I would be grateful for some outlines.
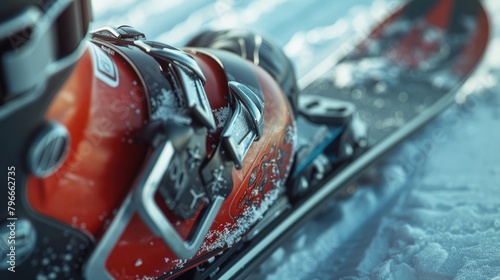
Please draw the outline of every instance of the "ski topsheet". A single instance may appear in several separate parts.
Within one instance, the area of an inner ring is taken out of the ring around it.
[[[293,203],[281,202],[284,206],[270,214],[276,217],[265,221],[265,226],[251,233],[247,241],[230,248],[204,268],[192,273],[188,277],[204,278],[216,276],[225,279],[244,277],[277,248],[283,237],[289,235],[307,218],[313,216],[320,205],[341,192],[368,167],[449,105],[454,99],[455,93],[475,68],[484,53],[489,36],[489,27],[486,14],[479,1],[461,0],[421,0],[409,2],[398,8],[379,24],[344,56],[335,55],[329,63],[333,66],[325,71],[314,71],[304,77],[299,105],[319,96],[328,96],[356,105],[357,117],[368,126],[367,149],[351,160],[340,162],[316,184],[308,186],[307,192]],[[318,139],[318,131],[334,132],[338,126],[312,124],[305,118],[299,117],[298,124],[299,143],[309,143]],[[305,157],[309,163],[315,159]]]

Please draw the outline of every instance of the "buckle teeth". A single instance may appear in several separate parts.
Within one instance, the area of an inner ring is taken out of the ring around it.
[[[229,86],[231,93],[231,101],[233,108],[233,112],[229,121],[222,133],[222,137],[225,147],[232,159],[237,169],[241,169],[243,164],[243,160],[251,145],[255,141],[259,139],[263,132],[264,124],[264,103],[251,89],[237,82],[230,81]]]
[[[204,85],[206,83],[206,79],[201,69],[193,58],[182,50],[165,45],[161,44],[162,48],[158,48],[152,43],[148,41],[138,40],[134,41],[134,45],[140,48],[147,53],[151,55],[155,58],[164,61],[188,68],[192,72],[201,80]]]
[[[232,93],[244,104],[249,113],[250,113],[254,128],[257,135],[255,141],[259,139],[263,132],[264,122],[264,102],[260,99],[256,93],[246,86],[234,81],[230,81],[229,86]]]
[[[207,96],[203,87],[206,81],[206,79],[201,69],[193,58],[183,51],[179,49],[171,47],[167,45],[149,41],[137,40],[133,44],[138,47],[155,58],[159,62],[163,62],[168,63],[175,73],[182,88],[187,106],[193,114],[193,118],[212,131],[216,130],[216,125]],[[193,76],[195,76],[193,81]]]
[[[201,123],[211,131],[215,131],[216,125],[214,117],[206,94],[203,87],[201,80],[197,79],[193,80],[189,77],[185,67],[179,67],[176,71],[183,88],[185,101],[187,106],[191,111],[193,115],[193,118]]]

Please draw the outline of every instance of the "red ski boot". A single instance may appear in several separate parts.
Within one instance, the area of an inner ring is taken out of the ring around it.
[[[182,50],[158,42],[148,41],[143,34],[128,26],[100,29],[92,33],[90,41],[74,57],[82,53],[71,75],[62,87],[48,83],[50,90],[40,98],[35,110],[25,109],[9,116],[12,105],[21,99],[8,94],[3,100],[0,117],[2,128],[21,126],[12,145],[2,145],[6,150],[5,164],[13,167],[16,178],[16,223],[19,234],[15,276],[21,279],[49,278],[126,279],[146,279],[177,275],[217,255],[241,240],[279,196],[284,195],[284,184],[290,171],[294,154],[295,126],[294,115],[287,97],[280,85],[297,90],[291,66],[282,74],[279,69],[262,68],[252,63],[261,56],[264,63],[267,49],[255,49],[253,61],[248,61],[228,51],[194,47]],[[9,280],[10,274],[5,264],[0,271],[0,278]],[[49,80],[66,80],[61,76],[51,77],[47,71]],[[54,19],[53,23],[63,22],[64,17]],[[29,119],[30,125],[23,125],[23,119]],[[8,216],[1,219],[8,224]]]

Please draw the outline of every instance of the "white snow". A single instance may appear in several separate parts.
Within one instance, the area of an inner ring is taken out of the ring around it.
[[[230,113],[230,109],[227,105],[226,107],[220,107],[222,108],[212,110],[217,120],[217,127],[220,128],[224,127],[225,123],[229,120],[228,119]]]
[[[215,240],[212,242],[203,242],[200,252],[212,251],[212,250],[225,247],[231,247],[243,237],[255,223],[261,219],[272,204],[278,197],[279,192],[282,186],[280,181],[278,182],[275,189],[273,189],[264,195],[264,197],[259,205],[253,205],[247,208],[241,216],[237,218],[236,223],[233,224],[227,223],[222,230],[210,230],[207,234],[207,240]]]

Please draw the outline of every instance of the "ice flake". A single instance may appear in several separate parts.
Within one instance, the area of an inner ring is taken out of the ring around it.
[[[177,268],[182,268],[187,261],[186,259],[175,259],[177,260],[173,260],[172,262],[175,266]]]
[[[230,112],[230,108],[228,107],[222,107],[218,109],[214,109],[213,112],[217,120],[217,127],[220,128],[224,127],[224,126],[228,119]]]
[[[417,272],[421,278],[439,277],[439,270],[441,267],[447,260],[449,256],[448,252],[444,249],[443,249],[441,245],[437,243],[431,243],[426,245],[418,254],[416,254],[413,260],[413,263]]]
[[[205,241],[200,250],[201,252],[210,251],[218,248],[222,248],[226,246],[230,247],[240,240],[243,236],[257,221],[261,219],[272,204],[278,197],[279,193],[279,189],[273,189],[266,194],[260,205],[256,206],[254,205],[246,209],[240,218],[238,218],[235,224],[227,223],[222,230],[211,230],[207,235],[206,240],[215,240],[213,243],[209,244]]]
[[[151,101],[151,104],[154,105],[153,111],[151,117],[152,120],[160,120],[165,121],[170,120],[180,124],[190,125],[191,119],[187,117],[180,107],[178,98],[172,90],[167,90],[163,88],[161,90],[161,94],[157,94]]]

